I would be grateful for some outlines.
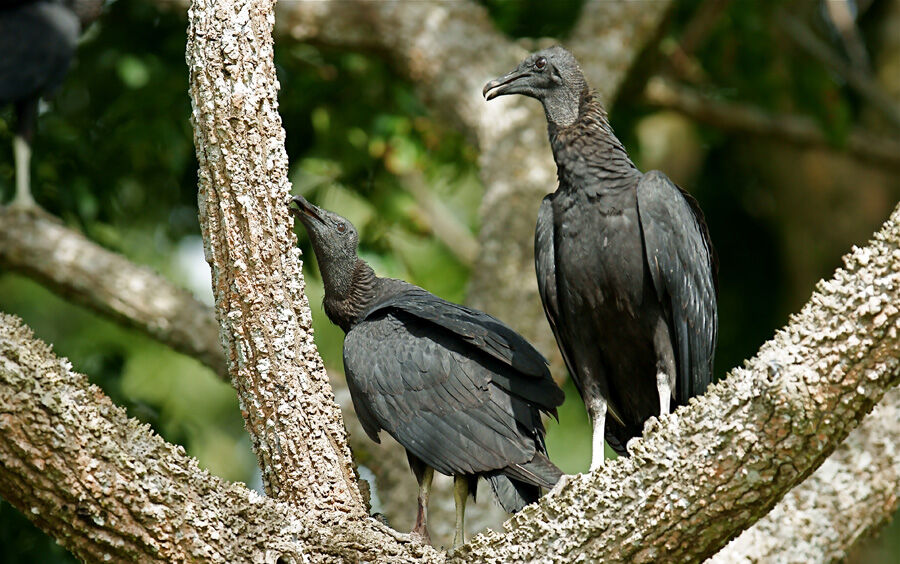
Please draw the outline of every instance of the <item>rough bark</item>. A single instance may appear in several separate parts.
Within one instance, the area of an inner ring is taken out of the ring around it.
[[[692,562],[713,555],[723,543],[767,513],[784,493],[813,472],[892,385],[900,379],[900,309],[900,206],[868,247],[853,250],[832,280],[820,283],[810,302],[747,363],[677,413],[647,423],[643,438],[631,443],[631,458],[618,458],[598,472],[572,480],[558,496],[550,496],[506,522],[507,533],[481,535],[463,549],[460,556],[468,561],[527,561],[568,562],[585,555],[607,562]]]
[[[202,469],[180,447],[168,443],[138,421],[131,419],[64,359],[60,359],[14,317],[0,313],[0,495],[79,558],[92,562],[119,561],[148,562],[232,562],[277,563],[369,561],[440,562],[439,553],[418,543],[407,543],[370,518],[346,515],[341,519],[262,496],[240,484],[228,483]]]
[[[764,563],[775,562],[805,564],[815,562],[830,562],[843,560],[852,547],[861,539],[867,538],[891,518],[900,503],[900,388],[896,387],[889,391],[875,408],[813,475],[788,493],[771,512],[709,560],[710,564]]]
[[[135,264],[124,257],[101,247],[44,213],[27,213],[0,207],[0,266],[29,276],[60,295],[84,305],[125,325],[136,329],[182,353],[195,357],[221,376],[226,376],[225,360],[218,335],[218,327],[211,308],[198,301],[187,291],[174,285],[149,268]]]
[[[311,320],[296,242],[285,202],[290,188],[287,178],[288,165],[277,101],[278,86],[273,59],[272,27],[274,18],[272,2],[260,1],[243,2],[196,0],[189,11],[187,54],[195,145],[199,166],[199,210],[206,257],[212,268],[214,298],[230,374],[239,397],[245,423],[262,470],[263,481],[267,494],[305,508],[344,512],[356,515],[364,510],[342,419],[312,337]]]

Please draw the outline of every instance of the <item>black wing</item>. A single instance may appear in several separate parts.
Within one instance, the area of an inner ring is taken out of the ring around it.
[[[444,300],[420,288],[411,285],[408,289],[376,305],[365,313],[366,317],[378,311],[395,309],[404,311],[421,319],[437,325],[457,335],[483,352],[508,365],[521,374],[539,378],[550,378],[547,361],[531,344],[515,331],[497,319],[483,312]]]
[[[0,11],[0,98],[1,102],[10,102],[49,93],[62,83],[67,71],[77,43],[80,27],[77,17],[71,10],[60,4],[53,4],[44,2]]]
[[[534,250],[535,254],[535,267],[539,292],[545,313],[554,335],[565,364],[577,388],[581,390],[581,384],[572,353],[563,332],[558,299],[555,260],[554,228],[553,207],[552,203],[553,193],[544,197],[539,212],[536,226]],[[609,398],[607,398],[607,414],[620,424],[625,425],[618,411]]]
[[[512,371],[505,365],[491,356],[479,353],[455,334],[401,310],[381,310],[371,315],[347,333],[344,344],[344,361],[348,384],[360,421],[371,437],[383,428],[409,451],[430,466],[445,474],[473,474],[504,469],[506,474],[527,482],[545,486],[525,467],[535,456],[542,439],[543,429],[538,409],[494,381],[498,373]]]
[[[637,187],[638,208],[648,264],[658,298],[665,307],[670,308],[678,372],[675,395],[678,405],[685,404],[690,397],[704,393],[712,378],[714,352],[717,336],[717,326],[715,257],[702,213],[695,202],[659,171],[651,171],[643,176]]]

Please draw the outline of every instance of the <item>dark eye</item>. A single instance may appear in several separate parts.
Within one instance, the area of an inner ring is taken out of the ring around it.
[[[346,224],[343,222],[339,222],[336,227],[337,231],[340,233],[344,233],[346,230]]]
[[[538,70],[542,70],[546,67],[547,63],[547,61],[544,57],[540,57],[534,61],[534,67]]]

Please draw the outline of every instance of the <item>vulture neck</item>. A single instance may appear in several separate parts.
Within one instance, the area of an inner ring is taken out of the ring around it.
[[[378,286],[381,281],[375,274],[371,267],[361,259],[357,259],[351,277],[349,286],[340,292],[332,291],[326,286],[323,307],[330,320],[337,325],[346,333],[361,320],[362,316],[376,298]]]
[[[630,159],[621,141],[615,136],[605,111],[592,92],[587,91],[582,95],[579,105],[578,117],[572,125],[562,126],[551,122],[548,127],[550,142],[557,167],[560,190],[584,190],[600,194],[613,193],[632,188],[641,174]]]

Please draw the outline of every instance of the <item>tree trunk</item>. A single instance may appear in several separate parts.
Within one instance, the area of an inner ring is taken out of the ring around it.
[[[258,458],[267,494],[306,509],[325,509],[357,515],[365,511],[342,420],[323,365],[314,344],[299,255],[286,202],[290,188],[287,178],[288,165],[277,101],[278,84],[273,59],[272,27],[274,19],[272,2],[260,1],[196,0],[189,11],[187,61],[191,79],[192,119],[199,170],[199,210],[206,257],[211,266],[217,313],[231,377],[239,397],[246,427]]]

